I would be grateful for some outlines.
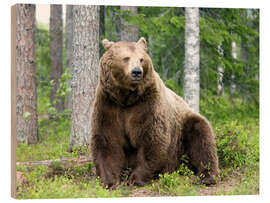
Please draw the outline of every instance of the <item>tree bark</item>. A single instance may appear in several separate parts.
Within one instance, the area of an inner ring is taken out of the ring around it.
[[[91,106],[93,102],[98,79],[99,48],[99,6],[73,6],[73,24],[74,28],[73,37],[73,51],[72,64],[73,68],[72,91],[72,104],[71,125],[70,140],[69,151],[71,151],[74,146],[90,145],[90,118]]]
[[[138,27],[130,24],[123,19],[121,19],[121,41],[137,42],[136,41],[138,40],[139,36],[139,31]],[[121,10],[130,11],[132,15],[136,15],[137,13],[137,7],[131,6],[120,6],[120,8]]]
[[[17,4],[16,7],[16,77],[16,115],[17,141],[22,142],[29,143],[36,143],[38,140],[38,133],[37,110],[37,104],[36,81],[35,51],[35,5],[29,4]]]
[[[72,59],[72,48],[73,30],[73,5],[67,5],[66,8],[66,31],[65,36],[66,56],[66,67],[70,69],[71,72],[72,70],[72,63],[71,65]],[[72,106],[72,96],[70,93],[66,98],[66,104],[65,108],[71,110]],[[67,81],[69,87],[71,87],[71,80]]]
[[[61,76],[63,72],[62,55],[63,39],[62,28],[63,30],[62,15],[62,5],[51,5],[50,8],[50,55],[51,63],[50,80],[54,80],[54,84],[51,90],[50,100],[51,104],[55,103],[55,105],[53,105],[56,109],[59,112],[63,111],[64,107],[64,98],[56,98],[57,91],[59,88],[59,79]]]
[[[200,67],[199,69],[200,57],[199,53],[200,51],[200,47],[199,24],[199,8],[186,8],[185,13],[185,54],[184,77],[184,99],[188,104],[195,112],[199,112],[200,86]]]

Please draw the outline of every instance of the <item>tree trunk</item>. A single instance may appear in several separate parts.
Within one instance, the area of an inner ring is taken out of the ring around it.
[[[137,42],[136,41],[138,40],[139,36],[139,31],[138,27],[130,24],[123,19],[121,19],[121,41]],[[136,15],[137,13],[137,7],[131,6],[120,6],[120,8],[121,10],[130,11],[132,15]]]
[[[71,125],[70,140],[69,151],[72,151],[72,147],[86,145],[90,144],[90,117],[91,107],[94,99],[95,91],[98,79],[99,48],[99,6],[73,6],[73,24],[74,28],[73,37],[73,51],[72,64],[73,68],[72,91],[72,104]]]
[[[220,96],[224,96],[224,84],[223,80],[224,74],[224,70],[221,64],[219,64],[218,67],[218,78],[217,91],[217,95]],[[223,58],[224,52],[224,51],[221,46],[220,44],[218,47],[219,57],[220,60],[222,56]]]
[[[218,67],[218,83],[217,92],[218,96],[224,96],[224,86],[223,82],[224,70],[220,64]]]
[[[233,72],[231,76],[230,92],[231,95],[235,94],[236,90],[236,85],[234,81],[235,81],[235,76]],[[232,44],[232,57],[235,59],[237,59],[237,47],[236,42],[233,41]]]
[[[63,39],[62,28],[62,5],[51,5],[50,8],[50,55],[51,63],[50,80],[54,80],[54,84],[51,90],[50,101],[56,109],[58,113],[59,112],[63,111],[64,107],[64,98],[56,98],[57,91],[59,88],[59,79],[61,76],[63,72],[62,55]]]
[[[200,71],[199,67],[200,57],[199,53],[200,47],[199,24],[199,8],[186,8],[185,13],[185,54],[184,77],[184,99],[188,104],[195,112],[199,112],[200,87]]]
[[[36,81],[35,51],[35,5],[29,4],[17,4],[16,7],[16,77],[17,82],[16,85],[16,111],[17,137],[17,141],[21,142],[32,143],[36,143],[38,140],[38,133],[37,110],[37,104]]]
[[[66,67],[70,69],[71,72],[72,70],[72,63],[71,65],[72,57],[72,48],[73,30],[73,5],[67,5],[66,8],[66,31],[65,36],[66,60]],[[70,93],[66,98],[66,104],[65,108],[71,110],[72,106],[72,96]],[[69,87],[71,87],[71,80],[67,81]]]

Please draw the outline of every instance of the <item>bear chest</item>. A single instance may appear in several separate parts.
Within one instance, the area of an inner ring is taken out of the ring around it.
[[[142,109],[132,108],[121,112],[122,128],[123,128],[122,135],[124,139],[126,145],[135,148],[139,147],[138,146],[141,142],[142,137],[145,133],[147,128],[147,124],[150,119],[151,115],[149,117],[149,114],[144,110]]]

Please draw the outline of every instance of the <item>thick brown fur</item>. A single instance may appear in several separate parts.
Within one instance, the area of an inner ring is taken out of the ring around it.
[[[203,183],[208,184],[212,184],[216,182],[215,177],[218,177],[218,162],[216,150],[216,146],[211,126],[205,118],[191,110],[182,98],[166,87],[154,69],[151,60],[146,51],[146,41],[142,38],[137,42],[109,42],[107,39],[103,40],[103,45],[106,50],[100,61],[99,70],[99,79],[91,118],[92,134],[91,144],[92,154],[97,173],[104,185],[110,187],[116,187],[120,182],[120,173],[125,168],[131,168],[132,170],[129,179],[129,184],[141,185],[145,185],[159,173],[172,172],[176,170],[180,163],[181,156],[185,154],[189,157],[190,163],[193,167],[196,173],[200,176]],[[138,67],[142,70],[143,76],[139,81],[133,81],[130,73],[133,67]]]

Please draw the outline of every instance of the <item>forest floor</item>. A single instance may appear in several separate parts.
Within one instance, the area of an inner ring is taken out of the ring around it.
[[[17,166],[17,181],[16,194],[18,199],[66,198],[126,197],[188,196],[225,195],[255,195],[259,194],[259,117],[257,111],[250,110],[248,106],[243,106],[241,102],[237,105],[237,100],[232,106],[230,101],[217,100],[216,98],[207,103],[201,103],[201,109],[208,109],[202,112],[210,121],[214,129],[217,142],[220,170],[220,181],[215,185],[208,187],[204,185],[198,184],[198,179],[185,165],[181,165],[177,171],[173,173],[160,175],[158,179],[154,180],[149,184],[143,187],[127,186],[125,179],[120,186],[114,190],[109,190],[102,187],[100,180],[95,174],[95,170],[91,161],[79,162],[74,160],[89,157],[90,151],[85,147],[75,148],[72,153],[67,152],[69,141],[69,134],[70,118],[65,116],[52,120],[45,116],[39,116],[39,142],[36,144],[28,145],[24,143],[19,143],[16,150]],[[38,164],[23,164],[26,162],[34,162],[44,160],[58,160],[46,165]],[[71,162],[66,160],[64,165],[61,160],[66,157],[72,158]]]

